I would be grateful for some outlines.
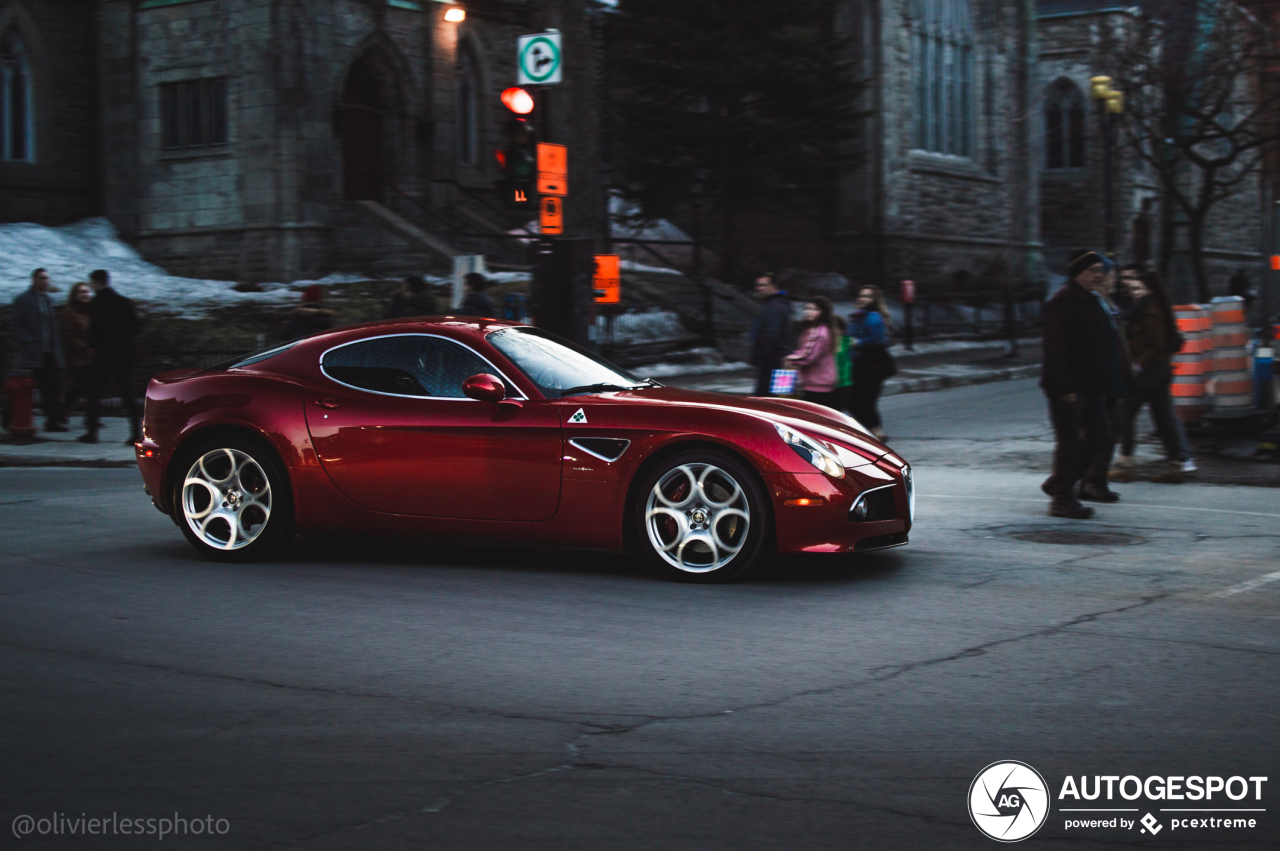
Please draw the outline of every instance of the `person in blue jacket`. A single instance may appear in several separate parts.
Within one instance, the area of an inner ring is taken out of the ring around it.
[[[849,413],[882,441],[887,440],[877,405],[884,381],[896,372],[896,366],[888,350],[891,318],[881,290],[873,286],[866,286],[859,289],[855,304],[856,310],[850,315],[848,333],[851,339],[853,360],[852,369],[853,387],[849,404]]]

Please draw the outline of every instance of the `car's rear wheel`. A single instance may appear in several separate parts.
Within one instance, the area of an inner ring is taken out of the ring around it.
[[[767,538],[769,520],[765,494],[752,473],[742,464],[728,455],[706,451],[680,453],[660,463],[642,482],[636,500],[637,541],[647,560],[666,575],[688,582],[719,582],[741,577],[757,563]]]
[[[182,477],[175,482],[173,497],[175,518],[187,539],[204,557],[224,561],[250,561],[264,558],[293,536],[292,502],[286,474],[274,452],[256,441],[230,436],[202,441],[181,455],[178,468]]]

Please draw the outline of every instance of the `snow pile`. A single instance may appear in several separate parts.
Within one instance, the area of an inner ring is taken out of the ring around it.
[[[168,274],[165,270],[144,260],[135,249],[120,239],[107,218],[91,218],[67,226],[55,228],[26,223],[0,225],[0,302],[8,302],[30,286],[31,271],[41,267],[47,269],[61,301],[74,283],[87,280],[90,271],[101,268],[110,271],[113,286],[124,295],[155,307],[185,314],[199,314],[214,307],[236,304],[277,304],[297,300],[296,288],[312,283],[332,284],[361,280],[360,276],[332,275],[319,281],[263,284],[261,293],[240,293],[232,289],[233,282],[185,278]]]
[[[655,311],[626,313],[613,317],[612,331],[610,335],[608,319],[603,316],[597,316],[598,339],[605,343],[624,344],[632,344],[665,341],[693,336],[683,326],[678,315],[672,311],[656,310]]]

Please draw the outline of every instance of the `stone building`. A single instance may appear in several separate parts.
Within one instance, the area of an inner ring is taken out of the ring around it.
[[[911,278],[928,289],[990,289],[1042,278],[1035,127],[1031,117],[1035,76],[1034,4],[1026,0],[863,0],[847,4],[841,23],[858,43],[864,75],[871,83],[866,106],[872,111],[862,138],[868,157],[866,165],[842,183],[840,222],[834,236],[840,269],[856,280],[883,284]]]
[[[580,0],[470,0],[465,7],[428,0],[100,0],[98,51],[101,84],[105,214],[147,257],[175,273],[246,280],[290,280],[342,269],[382,270],[447,264],[448,234],[485,227],[504,229],[488,208],[498,168],[490,151],[503,146],[505,113],[497,94],[516,82],[516,36],[549,28],[562,30],[566,82],[556,87],[544,138],[565,141],[570,112],[590,128],[598,103],[595,42]],[[570,162],[573,195],[566,207],[571,230],[600,217],[594,134],[575,132]],[[414,219],[428,240],[404,239]],[[466,20],[456,23],[446,11],[463,8]]]
[[[1039,48],[1037,90],[1039,134],[1041,230],[1047,268],[1060,273],[1071,250],[1079,246],[1106,247],[1105,179],[1106,138],[1102,102],[1090,100],[1090,78],[1115,74],[1111,50],[1135,14],[1134,4],[1123,0],[1040,0],[1038,11]],[[1161,255],[1163,191],[1156,176],[1123,144],[1121,134],[1113,130],[1111,153],[1113,168],[1112,192],[1113,248],[1120,263],[1156,261]],[[1255,280],[1261,263],[1259,185],[1256,177],[1241,182],[1233,198],[1212,207],[1204,246],[1211,294],[1225,294],[1229,276],[1244,267]],[[1170,283],[1177,298],[1192,299],[1194,286],[1185,244],[1185,229],[1174,229]]]
[[[101,212],[100,178],[96,128],[95,15],[96,0],[0,0],[0,221],[33,221],[59,225]]]

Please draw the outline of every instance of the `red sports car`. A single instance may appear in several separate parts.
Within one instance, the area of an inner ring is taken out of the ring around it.
[[[850,418],[823,406],[781,398],[745,398],[671,388],[636,377],[589,352],[528,325],[486,319],[436,317],[371,323],[319,334],[209,369],[171,372],[150,382],[137,456],[147,492],[202,554],[223,560],[259,559],[296,534],[416,535],[638,552],[674,578],[717,582],[743,574],[766,552],[851,552],[906,544],[915,508],[910,467]]]

